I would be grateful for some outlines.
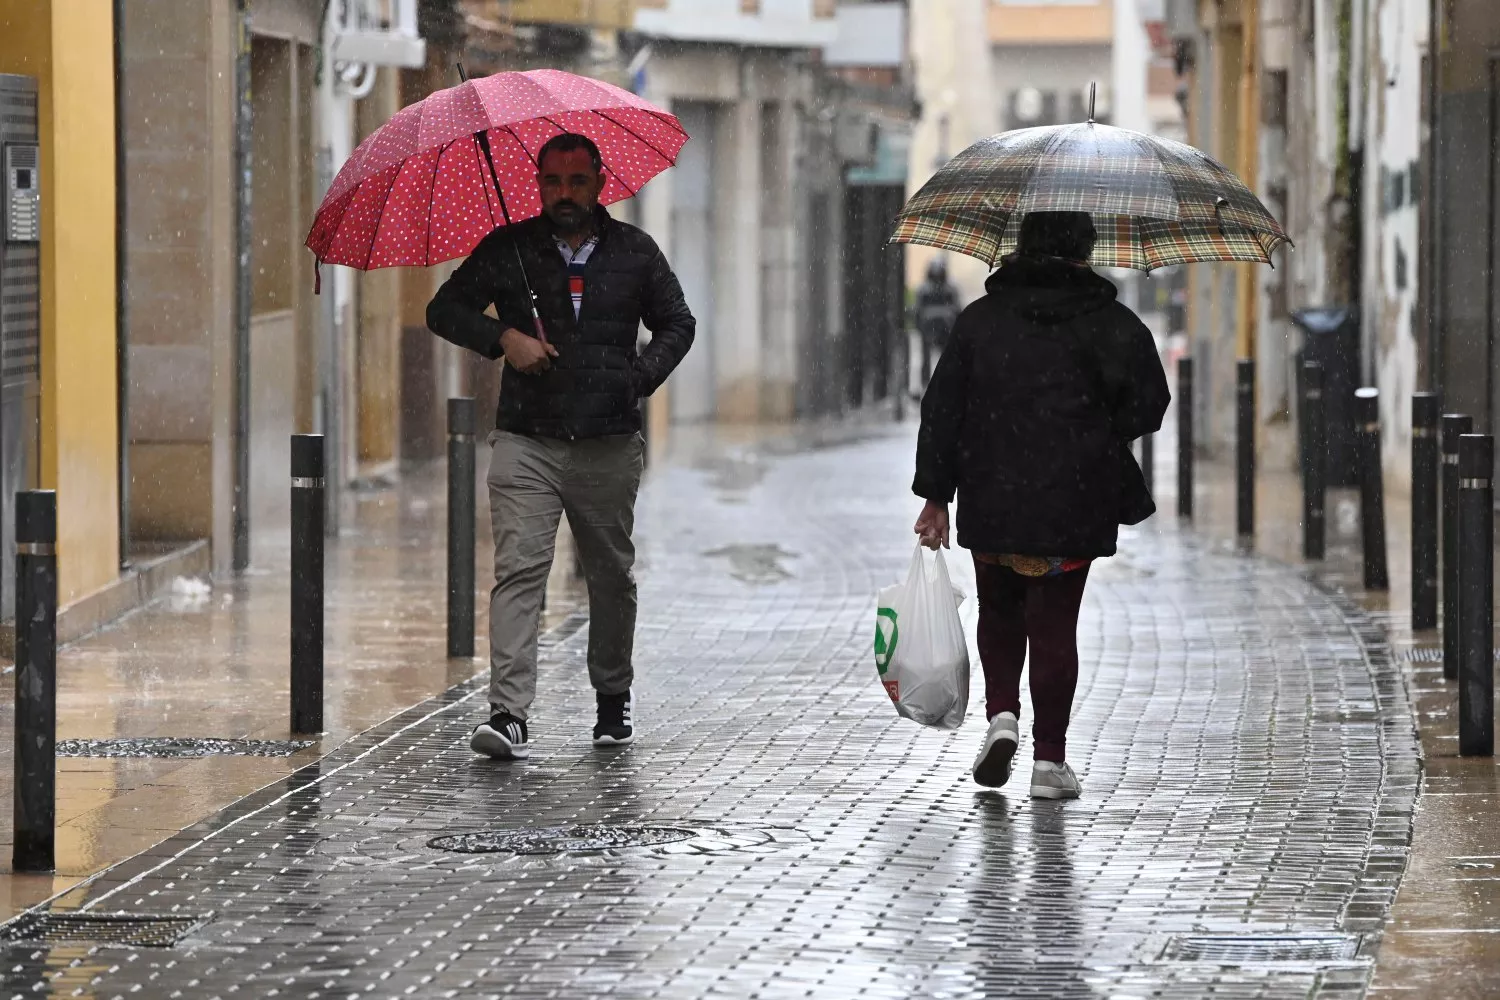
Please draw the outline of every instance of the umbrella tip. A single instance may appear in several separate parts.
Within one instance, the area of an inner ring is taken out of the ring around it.
[[[1087,124],[1095,124],[1095,114],[1097,83],[1091,81],[1089,91],[1089,106]]]
[[[456,64],[459,75],[462,82],[467,82],[469,79],[462,62],[458,61]]]

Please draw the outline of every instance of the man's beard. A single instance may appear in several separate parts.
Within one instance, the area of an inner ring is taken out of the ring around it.
[[[548,217],[560,232],[566,234],[576,233],[586,228],[591,220],[591,213],[575,202],[569,201],[558,201],[548,211]]]

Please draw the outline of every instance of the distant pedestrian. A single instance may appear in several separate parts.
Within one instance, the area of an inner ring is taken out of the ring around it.
[[[978,644],[985,678],[988,731],[972,770],[980,785],[999,787],[1008,780],[1019,737],[1020,681],[1029,646],[1035,760],[1029,792],[1036,798],[1076,798],[1082,789],[1066,758],[1066,734],[1078,675],[1077,620],[1090,562],[1116,553],[1117,524],[1138,522],[1155,510],[1128,443],[1158,429],[1171,396],[1151,332],[1117,299],[1116,287],[1087,266],[1096,234],[1087,212],[1032,213],[1023,219],[1018,250],[987,280],[987,294],[963,311],[924,397],[914,492],[928,501],[915,528],[929,548],[949,545],[949,503],[957,496],[958,543],[973,552],[978,583]]]
[[[918,288],[915,296],[914,313],[915,324],[921,340],[922,358],[921,377],[924,388],[931,379],[936,362],[947,345],[954,325],[961,310],[958,291],[948,279],[945,261],[939,257],[930,262],[925,280]]]
[[[639,401],[656,391],[685,356],[694,340],[695,323],[676,278],[655,242],[641,230],[612,218],[597,202],[605,181],[599,150],[586,136],[563,134],[550,140],[537,155],[542,216],[491,232],[439,290],[427,309],[427,325],[442,337],[491,359],[505,360],[488,483],[495,550],[495,583],[490,600],[491,718],[472,732],[473,751],[501,760],[529,756],[528,716],[536,691],[539,622],[561,516],[566,513],[587,582],[590,614],[588,668],[597,703],[595,744],[625,744],[633,741],[633,644],[637,607],[633,540],[634,506],[644,465]],[[546,339],[533,335],[525,278],[535,295]],[[637,350],[640,325],[654,333],[648,346]],[[493,303],[499,320],[484,314]]]

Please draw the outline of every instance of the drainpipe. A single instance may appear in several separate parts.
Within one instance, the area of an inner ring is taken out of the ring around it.
[[[351,274],[343,267],[330,267],[325,270],[321,307],[318,359],[319,385],[314,414],[320,432],[325,435],[326,476],[324,530],[327,537],[338,537],[346,469],[344,436],[343,345],[352,292]],[[351,153],[352,101],[340,88],[331,53],[333,36],[343,24],[344,4],[325,3],[318,78],[318,202],[325,196],[339,167]]]
[[[250,326],[252,286],[251,253],[252,141],[251,46],[247,0],[236,0],[237,52],[235,66],[236,97],[235,130],[235,243],[236,259],[234,348],[235,362],[233,519],[233,570],[241,573],[250,566],[250,479],[251,387]]]
[[[1440,256],[1438,249],[1443,233],[1441,222],[1441,137],[1440,92],[1442,83],[1441,60],[1444,47],[1442,9],[1441,0],[1429,0],[1429,22],[1427,78],[1428,100],[1427,117],[1428,139],[1428,160],[1426,166],[1427,207],[1424,233],[1427,287],[1423,289],[1427,331],[1425,387],[1442,398],[1445,383],[1439,274]]]
[[[124,58],[123,47],[125,0],[113,0],[113,48],[115,91],[115,230],[117,362],[117,428],[118,562],[122,572],[130,567],[130,498],[129,319],[126,292],[127,269],[126,256],[126,165],[124,97]]]
[[[1260,23],[1259,0],[1241,0],[1241,75],[1238,112],[1240,176],[1249,190],[1257,193],[1259,157],[1259,33]],[[1242,263],[1239,267],[1237,341],[1237,358],[1252,359],[1257,355],[1258,281],[1258,264]]]

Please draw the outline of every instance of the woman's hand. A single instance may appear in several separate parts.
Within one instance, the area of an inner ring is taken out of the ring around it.
[[[935,550],[950,547],[950,519],[947,505],[928,500],[914,527],[915,533],[920,536],[921,545]]]

